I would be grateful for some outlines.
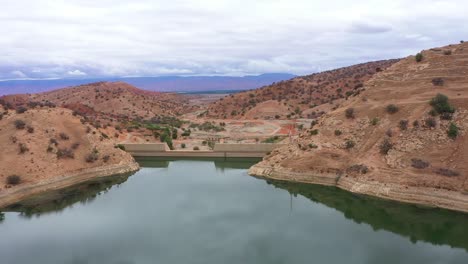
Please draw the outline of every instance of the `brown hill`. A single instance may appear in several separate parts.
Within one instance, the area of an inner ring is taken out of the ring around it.
[[[56,105],[71,109],[81,115],[104,122],[116,119],[120,120],[125,119],[148,119],[159,115],[168,116],[178,115],[193,110],[189,105],[189,97],[177,94],[169,93],[161,93],[142,90],[123,82],[100,82],[55,90],[48,92],[36,94],[9,95],[1,97],[2,100],[13,107],[30,104],[37,104]]]
[[[129,154],[115,147],[112,141],[106,138],[94,128],[82,124],[79,119],[73,115],[71,110],[60,108],[38,107],[34,109],[30,109],[23,113],[18,113],[14,111],[6,111],[0,105],[0,144],[2,148],[0,155],[0,207],[19,198],[26,196],[39,190],[32,188],[42,184],[55,182],[70,176],[72,180],[78,177],[91,177],[115,174],[136,170],[138,166]]]
[[[317,106],[329,103],[334,107],[339,103],[358,91],[362,87],[363,83],[369,79],[377,72],[384,70],[399,60],[386,60],[360,64],[352,66],[295,78],[285,81],[280,82],[255,90],[229,95],[210,105],[206,113],[207,117],[220,118],[247,119],[261,118],[259,119],[277,118],[300,117],[299,116],[312,118],[317,117],[323,114],[322,109],[313,109]]]
[[[468,69],[468,43],[423,51],[422,61],[417,62],[414,56],[408,57],[375,76],[364,85],[364,90],[358,95],[352,97],[339,108],[321,117],[317,125],[301,135],[294,143],[273,153],[251,169],[250,174],[287,180],[333,185],[354,192],[407,202],[441,207],[468,212]],[[448,96],[448,104],[443,96],[436,96],[440,93]]]

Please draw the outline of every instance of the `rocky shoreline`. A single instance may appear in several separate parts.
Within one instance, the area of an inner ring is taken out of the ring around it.
[[[249,170],[249,174],[253,176],[258,177],[276,180],[331,186],[335,186],[339,188],[353,193],[367,195],[389,200],[425,206],[430,207],[447,209],[461,212],[468,213],[468,194],[447,190],[425,187],[404,186],[400,184],[390,183],[385,183],[374,181],[360,181],[351,177],[346,177],[346,175],[339,175],[332,173],[294,172],[286,168],[277,168],[260,164],[252,166]]]
[[[138,163],[134,161],[124,164],[116,164],[84,169],[68,173],[68,174],[52,178],[48,180],[36,183],[22,185],[0,192],[0,209],[14,204],[27,198],[41,193],[73,186],[93,179],[104,178],[109,176],[130,173],[138,171],[140,167]]]

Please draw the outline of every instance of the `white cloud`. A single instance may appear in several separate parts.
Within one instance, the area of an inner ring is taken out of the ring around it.
[[[0,15],[0,50],[0,78],[21,78],[8,69],[17,70],[28,76],[50,78],[87,75],[91,77],[98,76],[138,76],[180,74],[243,74],[282,71],[301,74],[372,60],[405,56],[423,49],[453,43],[468,35],[468,18],[465,13],[468,8],[466,0],[396,0],[392,1],[360,0],[351,1],[337,0],[322,1],[318,0],[176,0],[170,1],[152,0],[23,0],[19,1],[4,1]]]
[[[84,76],[88,75],[86,73],[79,70],[74,70],[72,71],[68,71],[67,74],[73,76]]]
[[[21,71],[17,70],[13,71],[12,70],[11,75],[12,75],[17,78],[24,79],[29,77]]]

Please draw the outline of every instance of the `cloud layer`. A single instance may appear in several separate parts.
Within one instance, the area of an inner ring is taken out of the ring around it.
[[[379,1],[365,0],[346,1],[342,0],[199,0],[195,1],[181,0],[21,0],[2,3],[0,37],[0,79],[55,78],[114,76],[203,75],[237,75],[279,72],[305,74],[371,60],[384,59],[406,56],[422,49],[454,43],[468,36],[468,2],[461,0],[436,1],[410,0]]]

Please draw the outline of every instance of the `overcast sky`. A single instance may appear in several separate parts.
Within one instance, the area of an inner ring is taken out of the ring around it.
[[[431,1],[413,0],[372,1],[366,0],[175,0],[0,0],[0,79],[59,78],[107,76],[210,75],[238,75],[277,72],[304,74],[373,60],[403,57],[423,49],[455,43],[468,37],[468,0]]]

